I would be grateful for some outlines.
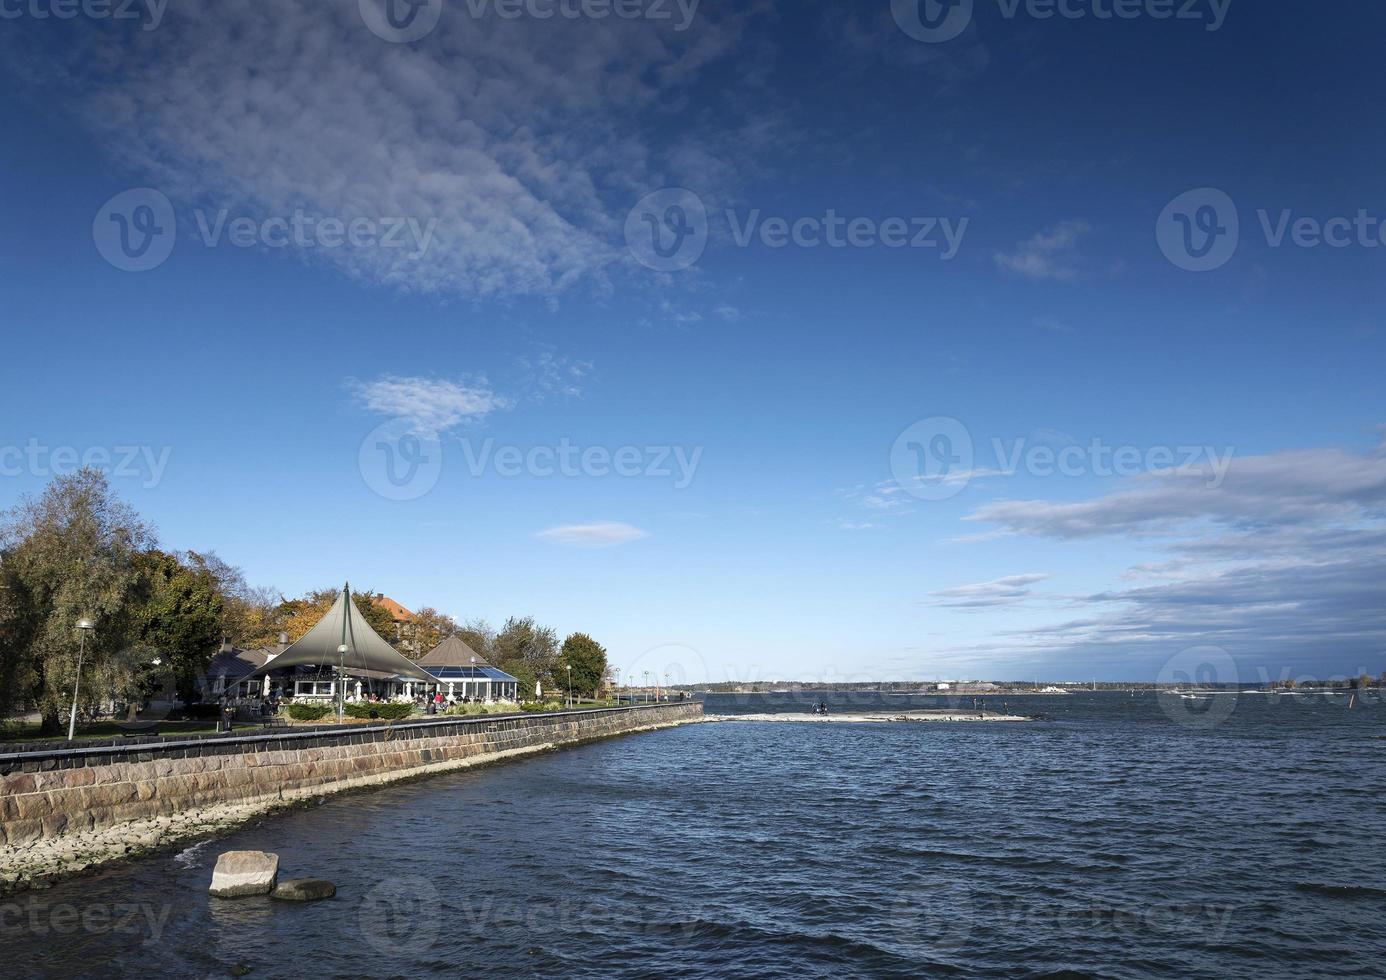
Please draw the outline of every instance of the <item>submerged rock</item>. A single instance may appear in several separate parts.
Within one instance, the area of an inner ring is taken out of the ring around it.
[[[271,893],[271,898],[292,901],[309,901],[330,898],[335,895],[335,885],[329,881],[317,879],[287,879],[280,882]]]
[[[278,855],[259,851],[227,851],[218,856],[209,891],[211,895],[219,897],[235,897],[268,894],[274,890],[277,877],[279,860]]]

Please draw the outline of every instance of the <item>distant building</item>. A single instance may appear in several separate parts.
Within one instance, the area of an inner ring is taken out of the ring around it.
[[[384,610],[389,614],[394,625],[394,634],[392,642],[408,651],[413,651],[408,654],[412,657],[417,645],[417,632],[414,614],[400,603],[384,595],[371,598],[372,604]]]
[[[226,643],[212,659],[204,677],[203,691],[214,700],[256,702],[269,697],[325,701],[337,698],[337,667],[339,662],[346,675],[343,694],[350,701],[373,695],[385,699],[413,699],[424,694],[441,693],[444,697],[488,701],[519,700],[518,679],[490,664],[457,636],[448,637],[416,663],[400,653],[375,632],[354,604],[345,601],[345,589],[328,613],[301,639],[290,645],[287,634],[281,633],[277,645],[248,651]],[[374,603],[389,612],[398,629],[412,629],[414,617],[410,611],[387,597],[378,597]],[[355,639],[350,651],[340,651],[341,637],[348,632]]]
[[[213,657],[205,672],[206,682],[204,688],[215,700],[224,697],[235,699],[258,697],[264,694],[264,683],[262,679],[246,680],[242,678],[263,666],[288,647],[288,635],[280,632],[278,644],[271,647],[243,649],[226,642]]]

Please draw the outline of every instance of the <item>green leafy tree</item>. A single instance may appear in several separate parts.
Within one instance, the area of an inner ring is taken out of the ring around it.
[[[0,552],[0,719],[9,716],[22,704],[27,704],[37,683],[33,653],[34,637],[38,623],[36,606],[30,598],[27,586],[12,555]]]
[[[598,694],[607,670],[607,650],[585,633],[573,633],[565,639],[560,654],[561,663],[571,667],[572,690],[585,696],[590,692],[595,698]],[[562,681],[566,684],[568,673],[566,669],[560,671]]]
[[[553,688],[557,683],[558,644],[555,630],[537,625],[533,617],[510,617],[492,643],[492,657],[496,666],[518,678],[530,678],[543,682],[546,688]]]
[[[171,675],[178,697],[186,703],[198,699],[198,684],[222,639],[225,608],[216,577],[203,559],[195,553],[180,561],[179,556],[151,550],[137,557],[136,564],[141,578],[134,618],[133,642],[140,647],[154,652],[162,674]]]
[[[538,679],[529,668],[522,663],[516,662],[500,668],[516,678],[518,695],[519,700],[526,700],[534,698],[535,686]]]
[[[134,632],[131,617],[142,581],[136,558],[154,545],[154,534],[132,509],[113,494],[103,473],[87,467],[75,473],[55,478],[38,498],[27,497],[0,519],[0,563],[6,599],[0,605],[0,632],[7,640],[0,648],[0,675],[8,680],[0,700],[38,708],[44,735],[62,731],[61,717],[72,695],[79,660],[79,619],[89,617],[95,625],[87,634],[81,689],[84,703],[93,704],[117,695],[104,667],[128,646]]]

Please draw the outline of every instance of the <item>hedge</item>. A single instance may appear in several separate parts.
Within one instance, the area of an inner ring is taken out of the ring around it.
[[[286,709],[291,718],[298,721],[318,721],[327,715],[333,708],[329,705],[317,704],[291,704]]]
[[[413,712],[413,705],[409,703],[381,702],[377,703],[349,703],[344,706],[345,713],[351,717],[359,719],[380,719],[395,720],[408,717]]]

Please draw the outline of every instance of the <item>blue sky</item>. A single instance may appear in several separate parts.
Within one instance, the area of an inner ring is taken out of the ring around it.
[[[1380,82],[1369,70],[1386,13],[1361,5],[1330,14],[1280,2],[1187,5],[1188,17],[1157,18],[1159,0],[1126,6],[1130,19],[1098,17],[1111,3],[1073,1],[1076,18],[978,0],[961,35],[945,41],[910,36],[910,2],[697,4],[632,4],[633,19],[552,16],[535,0],[508,18],[482,0],[433,0],[437,26],[406,44],[373,33],[358,2],[131,6],[142,18],[51,17],[38,1],[4,8],[0,38],[12,96],[0,108],[0,319],[9,342],[0,365],[0,507],[38,489],[74,455],[106,452],[114,484],[175,548],[212,549],[289,595],[343,580],[463,617],[523,614],[598,637],[623,669],[693,679],[1171,678],[1188,669],[1242,680],[1386,670],[1382,299]],[[358,240],[333,247],[324,218],[358,223]],[[233,219],[250,223],[246,248],[233,242]]]

